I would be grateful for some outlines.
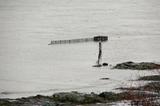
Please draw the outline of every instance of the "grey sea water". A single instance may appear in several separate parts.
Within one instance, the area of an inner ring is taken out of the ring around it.
[[[109,36],[109,41],[103,44],[103,62],[107,62],[112,65],[126,61],[136,61],[138,62],[143,61],[160,62],[160,0],[0,0],[0,98],[14,98],[39,94],[43,94],[50,95],[55,92],[68,91],[72,91],[74,90],[84,92],[97,92],[113,90],[115,87],[120,86],[130,79],[135,78],[139,75],[143,75],[150,74],[150,72],[142,72],[127,70],[123,70],[119,71],[108,68],[93,68],[92,65],[95,65],[98,53],[98,44],[94,43],[85,43],[61,45],[55,45],[49,46],[50,40],[57,40],[92,37],[96,35],[105,35]],[[98,80],[104,77],[111,78],[107,81]]]

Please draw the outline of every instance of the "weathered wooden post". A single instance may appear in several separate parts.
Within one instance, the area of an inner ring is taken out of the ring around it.
[[[95,36],[94,39],[95,42],[99,42],[99,52],[98,56],[97,65],[94,65],[94,67],[101,67],[102,66],[100,62],[102,61],[102,42],[104,42],[108,41],[108,36]]]
[[[98,57],[97,64],[100,65],[100,61],[102,60],[102,45],[100,41],[99,44],[99,52]]]

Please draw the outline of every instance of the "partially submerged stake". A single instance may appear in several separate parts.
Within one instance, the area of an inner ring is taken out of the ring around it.
[[[98,42],[99,44],[99,51],[97,65],[94,65],[94,67],[98,67],[102,66],[100,63],[102,59],[102,42],[104,42],[108,41],[108,36],[96,36],[92,38],[85,38],[77,39],[63,40],[55,40],[51,41],[49,45],[62,44],[66,44],[77,43],[88,42],[95,41],[93,42]]]
[[[99,42],[99,51],[97,64],[100,65],[100,63],[102,59],[102,44],[103,43]]]

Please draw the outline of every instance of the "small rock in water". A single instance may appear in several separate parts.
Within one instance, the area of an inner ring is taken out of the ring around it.
[[[104,63],[101,65],[105,66],[108,66],[108,63]]]
[[[99,80],[109,80],[109,78],[102,78]]]

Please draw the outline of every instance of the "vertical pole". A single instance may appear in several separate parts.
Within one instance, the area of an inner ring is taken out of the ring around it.
[[[99,51],[97,64],[100,65],[100,61],[102,60],[102,44],[100,40],[99,45]]]

